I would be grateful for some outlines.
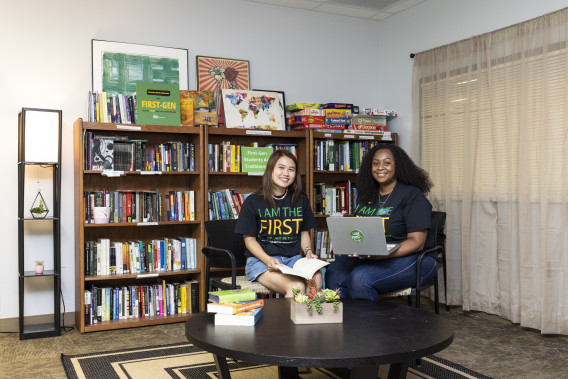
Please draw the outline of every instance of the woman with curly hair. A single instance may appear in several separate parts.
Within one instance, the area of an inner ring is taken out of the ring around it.
[[[369,151],[363,158],[357,180],[358,196],[354,214],[358,216],[382,216],[385,235],[388,243],[398,243],[400,247],[387,256],[360,256],[346,252],[333,251],[337,256],[335,261],[326,270],[326,288],[340,288],[342,298],[367,299],[377,301],[380,294],[387,293],[414,286],[416,282],[416,264],[418,253],[434,243],[428,239],[432,206],[425,196],[433,186],[427,172],[416,165],[402,148],[388,144],[379,144]],[[421,268],[422,279],[424,283],[430,281],[435,275],[438,265],[433,257],[424,257]]]

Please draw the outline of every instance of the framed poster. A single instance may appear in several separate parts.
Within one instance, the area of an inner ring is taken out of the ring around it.
[[[250,65],[248,60],[240,60],[234,59],[203,56],[196,56],[196,74],[197,90],[214,92],[214,94],[219,123],[224,123],[223,112],[222,89],[233,89],[250,90]]]
[[[177,84],[181,90],[187,90],[189,86],[188,75],[188,49],[163,47],[116,42],[97,40],[92,39],[92,90],[99,92],[104,91],[112,95],[120,94],[131,95],[136,91],[136,82],[148,82],[170,84]]]
[[[280,109],[281,107],[282,121],[282,125],[284,125],[285,129],[288,129],[286,122],[286,114],[285,109],[286,105],[285,100],[285,96],[283,91],[271,90],[254,89],[254,91],[270,92],[274,92],[278,94]]]
[[[222,89],[222,97],[225,114],[225,124],[227,128],[261,129],[266,130],[285,130],[285,125],[282,124],[282,115],[280,107],[278,93],[272,92],[255,91],[234,89]]]

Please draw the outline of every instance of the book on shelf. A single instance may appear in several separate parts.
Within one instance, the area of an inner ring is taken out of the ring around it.
[[[212,220],[237,219],[240,212],[242,204],[248,195],[249,194],[242,194],[237,192],[233,189],[223,189],[216,191],[208,190],[208,200],[209,219]]]
[[[128,124],[136,123],[136,115],[135,109],[136,95],[115,94],[110,94],[106,92],[93,92],[89,91],[88,96],[88,122],[100,122]]]
[[[85,324],[90,325],[113,320],[124,320],[137,319],[156,316],[171,316],[199,312],[199,283],[194,280],[183,283],[163,281],[157,284],[139,285],[125,285],[118,287],[100,287],[92,284],[84,293],[85,307],[84,312]]]
[[[257,308],[261,307],[265,304],[263,299],[255,299],[257,300],[252,300],[220,304],[218,303],[207,303],[207,312],[212,313],[216,313],[227,314],[231,315],[251,310]]]
[[[175,84],[162,83],[136,82],[137,108],[137,114],[138,122],[142,124],[160,125],[181,126],[181,117],[179,108],[180,100],[180,94],[179,85]]]
[[[285,274],[297,276],[307,279],[312,279],[314,275],[317,271],[323,267],[327,266],[329,263],[322,260],[317,259],[313,259],[301,258],[296,262],[292,268],[285,265],[280,265],[276,266],[281,272]]]
[[[238,326],[254,326],[262,316],[264,307],[260,307],[251,310],[235,314],[228,314],[216,313],[214,317],[214,321],[215,325]]]
[[[185,281],[185,283],[187,286],[188,295],[187,293],[188,311],[189,313],[194,314],[199,313],[199,282],[196,280]]]
[[[113,191],[103,190],[90,192],[88,191],[84,192],[83,198],[85,213],[85,223],[94,223],[94,206],[110,207],[110,214],[109,223],[122,223],[156,222],[161,221],[160,211],[158,206],[160,196],[158,190],[135,191],[131,190],[118,189]],[[102,205],[100,203],[102,198]]]
[[[175,172],[194,171],[196,166],[195,157],[195,146],[194,142],[172,141],[156,144],[150,144],[147,139],[129,139],[124,135],[94,135],[92,131],[84,131],[84,170],[141,171],[171,171]]]
[[[222,290],[209,292],[209,301],[214,303],[218,303],[220,304],[234,302],[252,300],[256,300],[256,293],[252,291],[244,289],[231,289],[229,290]]]
[[[189,91],[185,90],[180,90],[180,106],[181,126],[194,126],[194,108],[193,99],[189,95]]]
[[[202,125],[217,126],[217,115],[214,97],[214,93],[209,91],[202,91],[191,90],[187,91],[184,91],[184,97],[192,100],[193,110],[193,119],[195,125]]]
[[[112,136],[98,135],[93,135],[91,142],[90,152],[91,160],[91,170],[113,170],[114,166],[114,139]]]
[[[160,240],[156,239],[148,242],[138,240],[125,242],[111,241],[105,238],[101,238],[96,241],[85,241],[84,246],[84,271],[87,276],[101,276],[160,272],[179,270],[191,270],[197,268],[196,255],[196,248],[197,242],[194,238],[186,237],[164,238]]]

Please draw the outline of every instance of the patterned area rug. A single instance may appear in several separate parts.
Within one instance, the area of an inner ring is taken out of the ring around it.
[[[119,378],[189,378],[193,379],[204,378],[217,378],[216,370],[212,355],[188,343],[181,343],[140,348],[79,355],[62,355],[61,360],[68,378],[76,379]],[[434,356],[422,358],[420,367],[413,366],[409,368],[407,379],[428,378],[445,379],[488,378],[465,368],[461,366]],[[277,378],[278,374],[276,366],[254,364],[238,361],[228,360],[228,365],[233,379]],[[318,368],[304,369],[300,368],[300,375],[302,379],[336,378],[349,378],[349,369],[322,369]],[[379,377],[386,378],[388,374],[388,366],[380,366]]]

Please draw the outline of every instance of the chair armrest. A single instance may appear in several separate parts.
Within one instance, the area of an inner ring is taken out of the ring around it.
[[[443,252],[443,246],[439,245],[435,246],[435,247],[421,251],[418,256],[417,261],[417,263],[416,288],[420,288],[421,284],[420,282],[421,280],[421,267],[422,261],[426,255],[430,256],[440,263],[441,262],[441,258],[439,256],[440,253]]]
[[[209,246],[202,247],[202,252],[206,258],[206,285],[209,286],[210,269],[211,269],[209,257],[218,254],[226,254],[230,259],[231,263],[231,267],[232,287],[236,289],[236,260],[233,252],[229,250],[217,248]]]

